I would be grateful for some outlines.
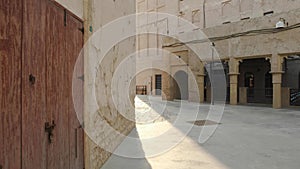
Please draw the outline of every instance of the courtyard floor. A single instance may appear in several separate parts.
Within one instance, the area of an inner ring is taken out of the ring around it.
[[[156,139],[153,148],[141,140],[140,144],[131,145],[126,138],[116,151],[116,154],[122,154],[122,152],[128,152],[133,156],[142,152],[149,157],[135,159],[113,155],[111,157],[101,169],[292,169],[299,168],[300,164],[300,108],[274,110],[268,107],[242,106],[232,106],[226,105],[222,119],[216,131],[207,142],[201,144],[197,141],[204,126],[198,126],[191,123],[194,119],[195,103],[181,102],[177,101],[171,102],[166,102],[156,98],[148,99],[141,96],[136,98],[136,118],[138,122],[135,129],[131,132],[130,137],[137,137],[144,139],[155,137],[170,129],[175,128],[173,135],[180,137],[185,135],[184,129],[191,127],[190,132],[176,146],[161,154],[154,153],[166,144],[166,138]],[[202,104],[198,107],[200,111],[197,120],[201,120],[205,119],[210,108],[210,104]],[[172,126],[180,110],[183,115],[179,126]]]

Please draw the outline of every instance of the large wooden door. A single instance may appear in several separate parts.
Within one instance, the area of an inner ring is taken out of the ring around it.
[[[70,148],[70,169],[84,169],[84,134],[83,129],[77,117],[83,118],[81,116],[83,113],[83,99],[84,95],[83,93],[84,79],[83,72],[84,74],[83,63],[83,54],[82,50],[83,42],[83,23],[68,14],[66,18],[67,20],[66,24],[67,28],[66,37],[66,55],[69,56],[67,61],[68,65],[68,87],[67,85],[68,93],[68,97],[69,119],[69,126]],[[75,99],[73,99],[72,95],[73,93]],[[74,110],[76,105],[76,111]],[[76,64],[76,69],[74,68]],[[74,92],[72,93],[72,89]]]
[[[38,168],[45,169],[47,164],[47,135],[44,128],[47,119],[46,102],[46,61],[45,41],[46,39],[46,0],[23,0],[24,5],[23,22],[23,32],[22,49],[23,53],[22,58],[22,139],[22,169],[29,169]]]
[[[80,30],[83,23],[66,10],[52,1],[48,0],[0,0],[0,169],[83,169],[83,132],[77,119],[73,104],[72,95],[72,76],[75,63],[83,44],[83,35]],[[79,96],[83,98],[82,87],[79,90]],[[49,130],[49,126],[53,125],[53,129]]]
[[[1,0],[0,3],[0,168],[9,169],[19,169],[21,165],[21,102],[21,42],[22,0]]]
[[[68,128],[69,124],[68,97],[68,79],[67,81],[68,73],[68,57],[70,57],[66,55],[66,41],[65,12],[63,9],[48,1],[46,12],[46,45],[46,63],[47,67],[46,74],[46,91],[47,117],[48,115],[47,122],[51,125],[55,125],[50,134],[48,131],[47,158],[47,167],[50,169],[62,169],[69,168],[70,164],[69,162],[65,162],[69,159],[69,133]],[[52,138],[49,138],[51,133],[53,134]]]
[[[75,64],[81,50],[83,43],[83,35],[80,30],[82,27],[82,23],[71,15],[65,10],[58,6],[48,1],[47,9],[46,24],[46,32],[47,36],[46,43],[52,45],[46,45],[46,51],[47,59],[46,63],[47,67],[46,74],[47,88],[46,92],[48,123],[51,125],[55,125],[53,132],[53,140],[48,140],[47,153],[47,167],[50,169],[64,169],[68,168],[73,169],[83,169],[83,133],[76,115],[73,104],[72,93],[72,77]]]

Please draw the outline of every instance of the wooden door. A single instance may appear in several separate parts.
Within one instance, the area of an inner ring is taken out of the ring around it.
[[[47,65],[46,75],[47,87],[46,93],[48,122],[50,124],[55,124],[53,132],[53,140],[48,140],[47,161],[47,168],[52,169],[64,169],[68,168],[75,169],[83,169],[83,132],[82,130],[74,109],[72,95],[72,81],[74,66],[81,50],[83,43],[83,34],[80,30],[82,27],[82,22],[76,19],[61,7],[49,2],[47,7],[46,28],[47,39],[45,44],[52,44],[50,45],[46,45]],[[80,96],[83,97],[82,90],[78,90]]]
[[[23,15],[23,43],[22,49],[23,53],[22,58],[22,169],[31,169],[36,168],[45,169],[47,164],[47,135],[44,128],[47,116],[46,103],[46,66],[47,68],[46,61],[45,41],[46,35],[46,0],[24,0]]]
[[[75,18],[67,11],[53,2],[48,1],[46,12],[46,92],[47,122],[51,125],[55,124],[53,131],[53,137],[50,141],[48,132],[47,157],[47,169],[64,169],[68,168],[73,169],[80,169],[84,168],[83,163],[83,133],[74,108],[72,96],[72,81],[74,66],[83,45],[83,34],[80,30],[82,27],[82,22]],[[78,92],[79,96],[83,98],[83,86]],[[82,67],[84,62],[80,63]]]
[[[70,57],[66,55],[66,39],[65,16],[65,11],[61,8],[49,1],[48,2],[46,12],[46,64],[47,68],[46,73],[46,93],[47,122],[51,125],[55,125],[51,132],[53,133],[53,137],[49,139],[50,133],[48,133],[47,156],[47,169],[64,169],[70,167],[69,158],[69,133],[68,129],[69,125],[68,97],[68,83],[67,79],[68,75],[68,57]]]
[[[22,0],[0,0],[0,168],[7,169],[19,169],[21,166],[21,99],[21,51],[21,38]]]
[[[78,117],[82,118],[83,110],[83,95],[84,97],[83,90],[84,80],[83,71],[84,73],[83,64],[83,55],[82,51],[83,41],[83,23],[69,14],[67,14],[67,20],[66,25],[67,29],[66,36],[66,56],[69,56],[67,61],[68,65],[68,87],[67,85],[68,93],[68,97],[69,119],[69,126],[70,148],[70,169],[84,169],[84,150],[83,129],[78,119]],[[74,99],[73,100],[72,94],[72,90],[74,90]],[[74,110],[76,105],[76,111]],[[76,69],[74,68],[76,64]]]
[[[46,0],[0,0],[0,169],[72,169],[83,169],[83,132],[77,119],[73,104],[72,95],[72,76],[75,63],[83,44],[83,35],[79,28],[82,28],[82,22],[78,20],[71,14],[63,8],[52,1]],[[45,125],[48,121],[49,125],[56,124],[52,131],[53,137],[49,138],[49,133]],[[78,91],[79,98],[83,98],[83,82],[81,79]],[[76,73],[83,74],[83,62],[81,62],[82,69]]]

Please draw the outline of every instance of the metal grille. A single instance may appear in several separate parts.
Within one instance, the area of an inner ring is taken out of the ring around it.
[[[248,87],[247,92],[248,103],[257,103],[270,104],[272,103],[273,93],[273,88],[249,88]]]
[[[162,76],[160,75],[155,75],[155,88],[156,90],[155,91],[156,95],[161,95],[162,83]]]
[[[214,125],[221,124],[213,121],[207,120],[198,120],[196,121],[189,122],[198,126],[203,126]]]
[[[300,106],[300,89],[290,89],[290,105],[295,106]]]

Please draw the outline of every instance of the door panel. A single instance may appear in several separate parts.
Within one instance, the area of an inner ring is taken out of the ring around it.
[[[46,77],[45,79],[46,71],[45,38],[46,4],[46,0],[24,0],[23,27],[23,37],[22,76],[22,169],[31,169],[35,168],[44,169],[46,168],[46,159],[47,155],[46,150],[47,139],[45,131],[46,112]],[[32,75],[31,79],[28,78]]]
[[[73,104],[71,92],[72,86],[72,75],[75,62],[83,44],[83,34],[77,29],[82,27],[82,23],[70,15],[66,15],[66,11],[61,7],[48,0],[0,0],[0,168],[8,169],[54,169],[83,168],[83,132],[77,119]],[[51,144],[48,138],[48,134],[45,130],[45,123],[53,121],[56,125],[53,131],[54,136]],[[79,81],[78,95],[82,98],[81,103],[83,104],[83,81]],[[83,66],[78,73],[83,75]],[[83,105],[79,106],[83,109]]]
[[[69,116],[70,124],[69,128],[70,142],[70,168],[75,169],[80,169],[84,168],[83,160],[83,130],[80,124],[76,113],[82,116],[83,108],[83,82],[84,78],[83,73],[83,55],[79,55],[81,51],[83,44],[83,33],[78,29],[83,27],[82,23],[73,17],[67,14],[66,50],[68,58],[68,69],[69,67],[68,76],[68,84],[67,88],[68,90]],[[74,93],[75,102],[73,105],[72,88],[75,92]],[[74,79],[75,83],[72,85],[73,75],[73,71],[74,73]],[[74,71],[75,66],[77,60],[77,68],[80,68]],[[77,112],[75,111],[74,106],[76,105]]]
[[[21,88],[20,90],[21,82],[21,17],[22,1],[18,0],[1,0],[0,3],[0,167],[4,169],[21,169],[21,139],[20,141],[21,133]]]
[[[47,6],[46,15],[46,45],[46,55],[47,61],[46,88],[47,111],[48,121],[51,125],[54,121],[55,125],[53,132],[53,139],[47,143],[48,147],[48,154],[47,165],[48,169],[64,169],[69,168],[69,134],[68,130],[69,126],[68,95],[67,81],[68,73],[68,62],[66,54],[65,37],[65,14],[64,10],[56,5],[49,1]]]

